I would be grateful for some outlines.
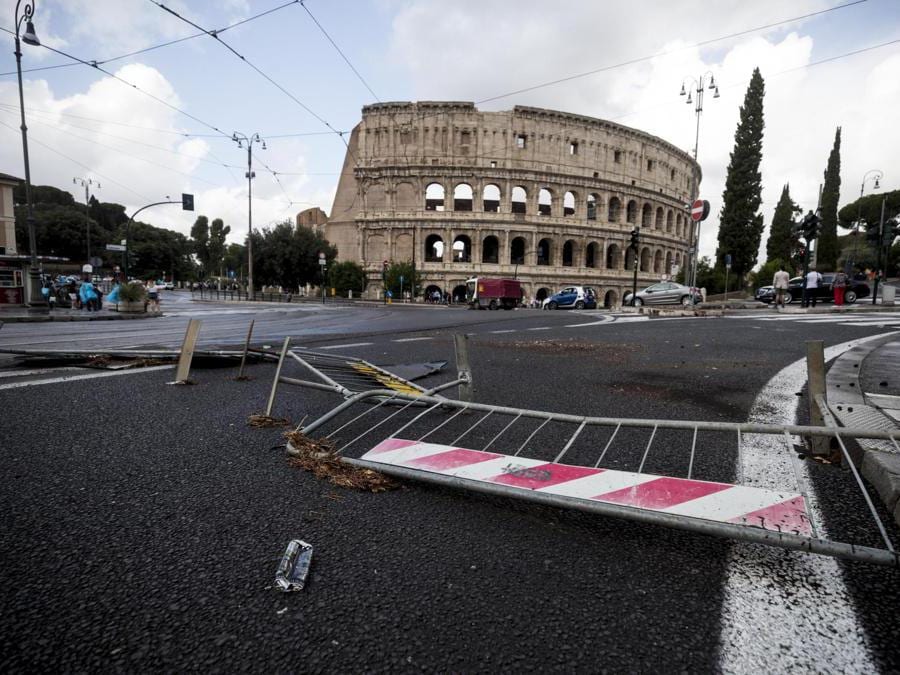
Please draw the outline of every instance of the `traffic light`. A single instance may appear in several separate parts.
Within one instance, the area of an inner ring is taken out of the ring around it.
[[[389,264],[388,260],[384,260],[382,265],[382,279],[385,280],[387,275]]]
[[[801,233],[808,243],[817,237],[821,218],[811,211],[810,210],[801,222]]]
[[[638,248],[640,239],[639,228],[635,227],[631,232],[630,246],[636,250]]]
[[[183,210],[188,211],[194,211],[194,195],[192,194],[182,193],[182,206]]]
[[[867,231],[867,238],[872,246],[889,246],[900,233],[898,230],[898,220],[893,218],[884,222],[881,231],[881,235],[879,238],[879,225],[870,226]]]

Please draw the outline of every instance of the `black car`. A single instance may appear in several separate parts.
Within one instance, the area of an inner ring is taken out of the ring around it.
[[[863,281],[848,279],[844,298],[845,304],[852,304],[858,299],[867,297],[870,293],[869,286]],[[834,297],[833,286],[834,273],[822,273],[822,283],[817,288],[815,293],[817,302],[832,301]],[[784,296],[785,304],[801,301],[803,296],[803,276],[790,279],[789,287]],[[758,289],[755,298],[760,301],[768,304],[775,300],[775,292],[773,286],[765,286]]]

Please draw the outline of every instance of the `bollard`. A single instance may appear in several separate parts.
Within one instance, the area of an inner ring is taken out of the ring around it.
[[[193,353],[201,325],[201,321],[197,319],[190,319],[181,350],[176,374],[175,383],[186,383],[188,379]]]
[[[806,341],[807,355],[807,368],[808,384],[807,388],[809,421],[810,426],[826,426],[824,417],[818,401],[827,404],[826,391],[824,349],[824,342],[820,340]],[[815,437],[807,439],[811,454],[828,454],[830,450],[829,441],[826,437]]]
[[[473,398],[472,377],[468,354],[468,344],[469,336],[466,334],[454,334],[455,349],[458,378],[463,381],[459,384],[458,393],[458,397],[460,401],[472,402]]]
[[[271,414],[274,403],[277,388],[283,363],[289,347],[290,339],[288,335],[284,340],[283,346],[277,366],[276,371],[265,414],[267,416],[271,416]]]

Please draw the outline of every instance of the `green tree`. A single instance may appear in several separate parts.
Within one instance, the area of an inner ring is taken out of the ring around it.
[[[64,190],[61,190],[52,186],[40,185],[32,185],[32,202],[34,205],[41,204],[65,206],[75,206],[76,202],[72,194]],[[14,202],[18,205],[27,205],[24,182],[20,184],[14,188]]]
[[[795,233],[795,216],[803,211],[791,198],[789,191],[789,185],[785,184],[781,196],[777,205],[771,222],[769,235],[766,246],[767,262],[779,260],[785,262],[793,259],[800,249],[800,243]]]
[[[156,227],[136,220],[130,227],[128,248],[129,262],[129,275],[137,278],[150,279],[170,278],[177,280],[190,280],[195,278],[196,272],[191,256],[193,249],[191,242],[182,234],[171,230]]]
[[[192,247],[199,263],[202,277],[206,277],[211,273],[210,266],[209,243],[210,237],[208,217],[201,215],[196,218],[191,230],[191,237],[193,241]]]
[[[235,277],[243,277],[243,269],[246,264],[247,255],[246,246],[236,243],[232,243],[227,246],[224,256],[223,263],[226,275],[233,273]]]
[[[207,247],[210,270],[212,273],[216,273],[220,276],[224,276],[223,264],[226,247],[226,238],[231,230],[230,226],[225,226],[221,218],[216,218],[210,223]]]
[[[325,253],[328,266],[338,254],[336,248],[328,243],[320,234],[305,226],[295,226],[291,220],[287,220],[272,227],[253,231],[254,267],[254,281],[259,284],[270,284],[279,285],[286,289],[293,290],[306,283],[319,285],[323,282],[318,256],[320,252]]]
[[[402,288],[403,292],[412,292],[411,281],[413,277],[413,266],[411,261],[393,263],[389,265],[385,274],[385,290],[391,290],[393,297],[397,299],[401,298],[401,283],[400,278],[403,277]],[[421,273],[416,271],[416,293],[421,294],[423,290],[422,278]]]
[[[757,67],[753,72],[740,113],[740,117],[735,136],[735,142],[727,172],[720,222],[716,260],[716,268],[724,271],[724,258],[727,253],[732,255],[732,274],[741,279],[756,265],[763,227],[763,216],[758,211],[761,201],[762,186],[760,168],[764,123],[763,111],[764,81]]]
[[[821,199],[821,209],[820,213],[821,221],[816,248],[816,259],[819,269],[832,270],[836,268],[839,252],[837,232],[838,218],[838,209],[840,193],[840,158],[841,126],[836,129],[833,147],[829,156],[827,167],[824,174],[824,183]]]
[[[774,274],[783,266],[786,271],[793,276],[793,266],[792,266],[780,259],[775,259],[766,262],[758,271],[751,273],[750,284],[752,288],[756,288],[768,285],[772,285]]]
[[[335,288],[338,295],[342,297],[347,297],[350,290],[358,296],[365,290],[367,283],[367,278],[365,272],[360,265],[352,261],[336,262],[331,267],[328,272],[328,282],[329,286]]]

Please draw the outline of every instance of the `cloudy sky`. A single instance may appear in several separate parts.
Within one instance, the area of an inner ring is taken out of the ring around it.
[[[695,116],[678,92],[685,77],[712,72],[720,86],[721,98],[707,97],[700,130],[699,159],[705,174],[701,192],[714,209],[702,232],[701,253],[712,255],[724,178],[740,107],[752,69],[759,66],[766,83],[762,210],[768,225],[784,182],[803,208],[813,208],[836,128],[842,125],[842,203],[855,199],[868,169],[883,170],[882,190],[900,188],[900,3],[895,0],[646,0],[642,1],[532,0],[303,0],[159,0],[203,29],[221,29],[264,12],[274,10],[220,33],[221,39],[246,58],[246,63],[213,38],[171,15],[151,0],[37,0],[34,24],[43,44],[100,66],[113,76],[42,47],[22,46],[33,183],[56,185],[84,199],[72,178],[90,177],[101,184],[98,199],[126,204],[128,210],[184,192],[194,192],[198,212],[224,219],[232,228],[232,240],[242,240],[247,228],[245,153],[229,139],[233,131],[262,134],[268,149],[255,151],[254,227],[278,221],[314,204],[330,211],[345,146],[336,132],[349,130],[358,122],[361,106],[375,100],[474,100],[482,110],[503,110],[518,104],[545,107],[612,120],[656,134],[689,152],[694,144]],[[0,72],[0,172],[23,176],[12,37],[7,31]],[[188,233],[194,217],[172,206],[145,212],[152,223]],[[13,29],[15,0],[4,0],[0,29]],[[179,43],[135,53],[174,40]]]

